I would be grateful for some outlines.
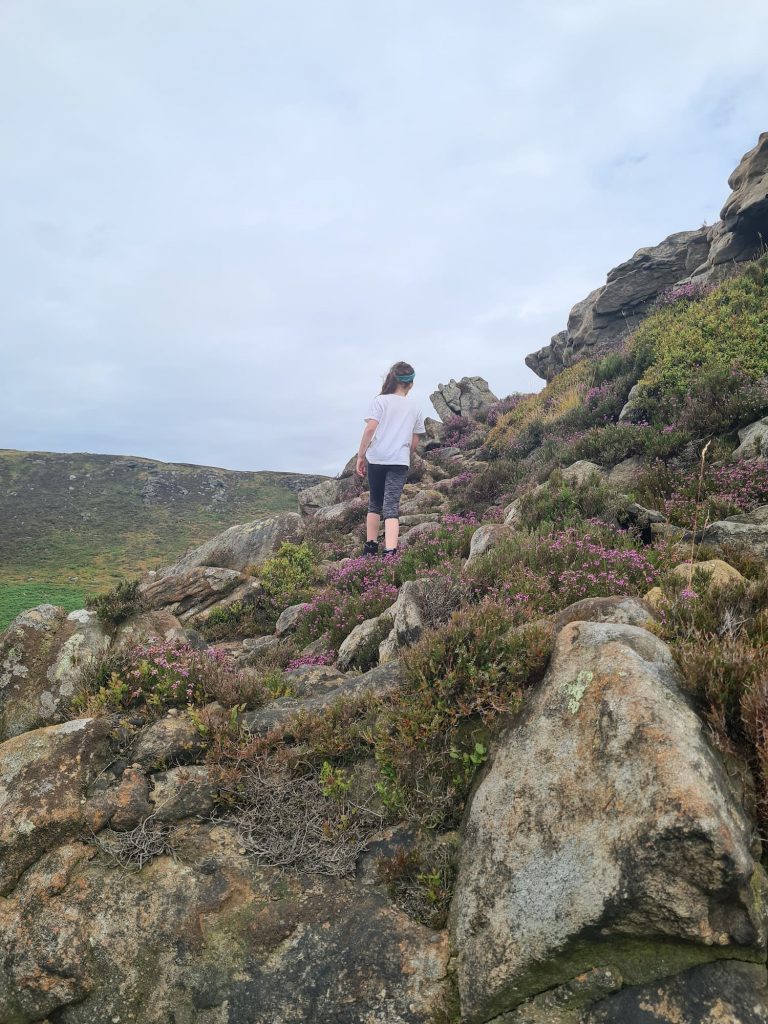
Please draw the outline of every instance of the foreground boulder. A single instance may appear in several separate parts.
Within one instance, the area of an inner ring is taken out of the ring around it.
[[[242,572],[249,566],[258,565],[274,554],[283,542],[300,542],[303,537],[304,528],[301,516],[297,513],[286,512],[275,516],[231,527],[188,553],[172,565],[158,572],[157,576],[168,576],[179,575],[199,566],[218,567]]]
[[[427,1024],[444,997],[448,954],[445,933],[429,931],[392,906],[381,892],[346,881],[321,877],[299,878],[275,868],[260,867],[239,852],[236,836],[227,827],[189,823],[175,830],[172,840],[177,857],[161,856],[140,871],[119,871],[92,847],[75,842],[53,851],[30,870],[11,897],[0,901],[0,1020],[24,1024],[52,1015],[63,1024],[96,1024],[129,1020],[149,1024],[303,1024],[307,1021],[325,1024]]]
[[[611,967],[629,984],[640,984],[722,956],[757,960],[765,957],[764,875],[752,852],[753,827],[731,790],[727,775],[707,742],[702,724],[679,692],[677,668],[667,647],[647,630],[623,624],[574,622],[561,629],[546,678],[501,744],[489,770],[476,791],[466,823],[452,913],[452,930],[462,1008],[467,1021],[484,1021],[593,967]]]
[[[61,720],[74,692],[80,670],[88,660],[101,654],[109,644],[108,636],[94,613],[84,609],[68,613],[62,608],[48,604],[20,613],[0,636],[0,740]]]
[[[212,605],[221,602],[223,598],[249,582],[242,573],[232,569],[198,566],[176,573],[148,573],[140,584],[139,591],[143,603],[149,608],[166,610],[183,622],[196,616]]]

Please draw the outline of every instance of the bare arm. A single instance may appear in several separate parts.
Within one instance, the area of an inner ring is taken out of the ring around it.
[[[377,420],[369,419],[364,429],[359,447],[356,464],[356,471],[360,477],[365,475],[365,463],[364,456],[373,439],[378,424]]]
[[[418,433],[413,433],[411,443],[411,453],[415,452],[417,448],[420,441],[421,435],[417,434]]]

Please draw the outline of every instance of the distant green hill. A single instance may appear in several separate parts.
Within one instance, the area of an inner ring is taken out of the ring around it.
[[[112,586],[116,580],[164,564],[226,527],[278,511],[296,509],[296,492],[325,477],[276,472],[241,472],[184,464],[171,464],[135,457],[0,450],[0,630],[21,610],[47,600],[72,608],[81,606],[85,596]]]

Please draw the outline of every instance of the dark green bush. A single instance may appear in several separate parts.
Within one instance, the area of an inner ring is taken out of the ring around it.
[[[132,615],[143,610],[144,606],[139,591],[139,580],[121,580],[112,590],[88,600],[87,607],[95,612],[102,623],[108,630],[113,630]]]

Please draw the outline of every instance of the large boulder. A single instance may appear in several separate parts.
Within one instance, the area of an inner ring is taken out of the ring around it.
[[[749,513],[734,516],[709,524],[700,536],[704,544],[717,546],[728,545],[742,545],[763,559],[768,559],[768,505],[763,505]]]
[[[0,636],[0,740],[61,720],[75,689],[80,671],[89,660],[103,653],[109,642],[108,636],[94,612],[83,609],[68,613],[62,608],[48,604],[20,613]]]
[[[336,661],[340,670],[344,671],[368,663],[372,660],[377,661],[380,643],[392,632],[393,616],[391,609],[385,609],[381,614],[357,624],[339,647]]]
[[[11,897],[0,901],[0,1020],[19,1024],[49,1018],[68,1024],[103,1024],[110,1021],[134,1021],[143,1024],[322,1024],[428,1024],[447,993],[447,936],[418,924],[394,907],[381,891],[350,880],[288,874],[279,868],[261,867],[244,854],[233,831],[225,826],[190,822],[175,829],[172,840],[178,856],[159,856],[140,871],[120,871],[95,849],[76,842],[58,848],[30,870]]]
[[[725,770],[709,745],[701,723],[680,692],[678,671],[669,649],[647,630],[623,624],[572,622],[557,635],[548,674],[500,745],[489,769],[478,786],[465,823],[451,923],[462,1009],[466,1021],[484,1021],[593,967],[611,967],[629,984],[640,984],[719,957],[765,959],[765,877],[752,852],[753,825],[737,801]]]
[[[274,516],[231,527],[188,553],[172,565],[160,570],[157,575],[162,577],[181,575],[192,569],[203,566],[222,568],[243,572],[247,567],[259,565],[274,554],[283,542],[299,542],[303,539],[304,528],[302,518],[298,513],[286,512]]]
[[[140,583],[139,591],[145,606],[154,609],[165,608],[182,622],[195,617],[210,606],[218,603],[232,591],[250,583],[241,572],[232,569],[202,566],[196,566],[177,573],[149,572]]]
[[[490,391],[487,380],[478,376],[460,378],[458,382],[452,379],[447,385],[439,384],[436,391],[429,397],[440,419],[444,422],[455,415],[473,417],[496,403],[499,399]]]
[[[88,785],[110,760],[109,739],[111,720],[86,718],[73,720],[24,733],[0,744],[0,895],[9,892],[23,872],[51,847],[78,834],[85,821],[85,801]]]

